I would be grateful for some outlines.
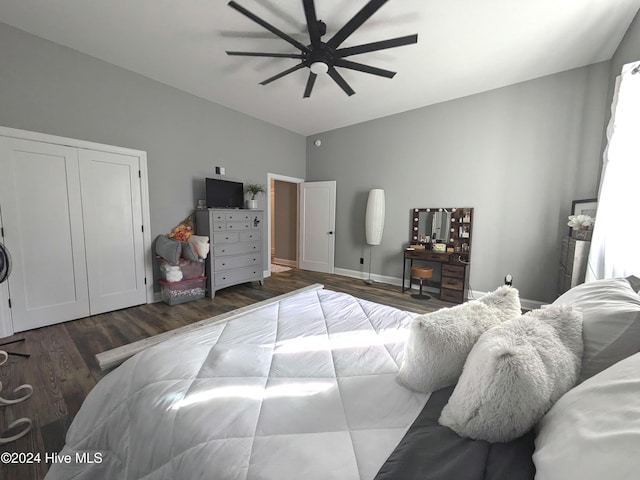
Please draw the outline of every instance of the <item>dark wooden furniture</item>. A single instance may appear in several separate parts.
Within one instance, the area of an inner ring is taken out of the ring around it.
[[[415,248],[409,247],[403,251],[403,268],[402,293],[407,288],[411,288],[412,279],[409,275],[409,285],[405,289],[406,268],[407,260],[413,268],[414,260],[423,263],[434,264],[439,267],[440,275],[440,282],[431,282],[431,286],[439,287],[440,293],[440,299],[454,303],[462,303],[468,300],[473,214],[473,208],[416,208],[411,210],[411,244]],[[445,251],[441,252],[432,250],[434,244],[444,244]]]

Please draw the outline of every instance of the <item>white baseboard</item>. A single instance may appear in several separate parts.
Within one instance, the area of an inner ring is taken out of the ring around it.
[[[273,263],[291,267],[297,268],[297,261],[295,260],[276,258],[274,257],[272,264]]]
[[[402,284],[402,279],[398,277],[384,276],[383,275],[371,274],[371,279],[376,282],[384,283],[392,285],[401,286]],[[335,274],[363,280],[368,278],[368,273],[346,269],[336,268],[335,270]],[[522,308],[528,310],[539,309],[544,304],[549,303],[539,301],[520,298]],[[487,294],[488,292],[469,290],[469,299],[478,299]],[[423,287],[424,292],[439,293],[438,288],[428,287]],[[411,288],[415,290],[419,290],[419,286],[414,284]]]

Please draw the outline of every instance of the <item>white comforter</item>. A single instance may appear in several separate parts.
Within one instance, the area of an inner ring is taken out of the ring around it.
[[[412,314],[328,290],[316,290],[299,294],[233,320],[167,341],[136,355],[100,381],[87,398],[70,427],[61,456],[70,455],[71,463],[52,464],[46,479],[244,479],[293,479],[344,480],[373,478],[425,404],[428,396],[411,392],[394,382]]]

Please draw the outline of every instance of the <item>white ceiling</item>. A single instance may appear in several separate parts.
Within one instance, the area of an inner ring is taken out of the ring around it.
[[[225,50],[256,51],[297,53],[295,49],[219,0],[0,0],[0,21],[193,94],[304,135],[309,135],[610,59],[639,8],[640,0],[391,0],[341,45],[345,47],[418,33],[418,44],[354,56],[348,59],[397,72],[393,80],[344,69],[339,71],[357,93],[349,98],[328,76],[317,79],[311,98],[301,98],[309,71],[305,68],[263,87],[258,83],[294,65],[299,60],[238,57],[227,57]],[[308,44],[302,0],[236,0],[240,4],[304,44]],[[328,24],[326,40],[366,4],[368,0],[316,0],[317,16]]]

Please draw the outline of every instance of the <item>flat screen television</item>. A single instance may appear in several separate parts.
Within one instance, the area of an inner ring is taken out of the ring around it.
[[[206,200],[208,208],[242,208],[244,200],[244,183],[211,178],[206,178],[205,188],[206,192]]]

